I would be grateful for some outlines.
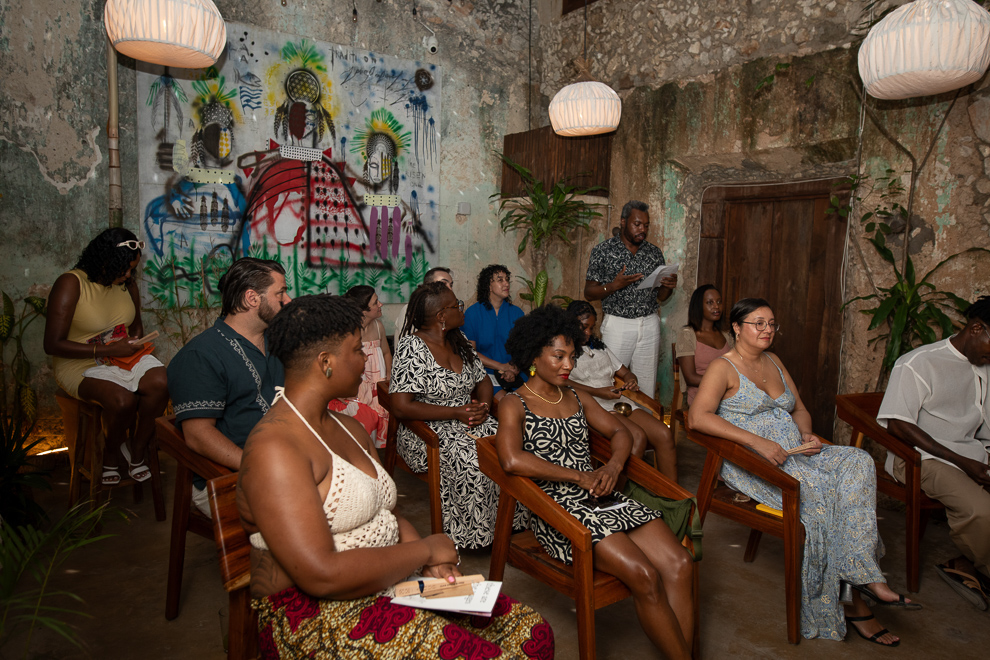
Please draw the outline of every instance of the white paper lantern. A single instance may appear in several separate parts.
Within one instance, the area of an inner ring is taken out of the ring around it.
[[[858,56],[859,72],[868,93],[880,99],[899,99],[938,94],[960,88],[981,79],[990,64],[990,13],[971,0],[916,0],[897,9],[873,27],[862,44]]]
[[[123,54],[142,61],[180,68],[204,68],[214,64],[226,45],[226,26],[220,12],[211,0],[107,0],[104,16],[106,31],[115,49]]]
[[[575,83],[564,87],[555,96],[549,105],[549,116],[554,130],[558,135],[570,137],[575,136],[589,136],[614,131],[618,126],[621,116],[621,101],[616,92],[603,83],[591,81]]]

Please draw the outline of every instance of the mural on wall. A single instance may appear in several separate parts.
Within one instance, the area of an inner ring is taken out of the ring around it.
[[[342,293],[356,284],[374,285],[384,303],[405,300],[434,262],[439,222],[439,128],[441,79],[439,67],[228,22],[229,45],[216,66],[202,70],[178,70],[146,65],[137,75],[140,198],[146,259],[145,278],[150,294],[165,308],[216,306],[220,302],[216,283],[233,259],[243,256],[278,259],[284,265],[291,294]]]

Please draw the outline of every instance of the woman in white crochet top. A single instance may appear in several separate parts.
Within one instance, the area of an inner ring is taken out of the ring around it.
[[[422,538],[411,524],[394,513],[396,498],[395,484],[382,467],[371,439],[361,424],[344,415],[326,410],[332,398],[353,396],[361,383],[365,360],[361,339],[362,312],[355,303],[333,295],[301,296],[284,307],[267,328],[269,348],[285,365],[285,385],[274,405],[249,436],[242,459],[237,501],[244,526],[252,538],[251,590],[259,622],[259,649],[262,658],[414,657],[439,657],[440,646],[452,638],[491,650],[489,657],[552,657],[553,633],[539,614],[502,594],[491,619],[448,616],[391,604],[388,595],[394,585],[420,570],[423,575],[451,580],[459,574],[457,549],[447,535],[437,534]]]

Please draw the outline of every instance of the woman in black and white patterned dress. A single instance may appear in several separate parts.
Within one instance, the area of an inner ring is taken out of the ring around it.
[[[612,490],[631,450],[632,439],[627,429],[599,405],[589,393],[577,392],[566,384],[584,337],[577,320],[552,304],[536,310],[517,321],[505,346],[516,366],[531,373],[526,384],[500,402],[496,444],[502,466],[509,473],[532,478],[549,495],[591,531],[595,568],[618,577],[632,592],[640,622],[649,638],[669,658],[689,658],[692,643],[693,621],[692,558],[655,511]],[[571,560],[571,546],[565,537],[535,516],[531,524],[538,541],[549,555],[568,564]],[[598,469],[591,468],[588,424],[612,441],[612,460]],[[610,495],[626,502],[624,507],[608,511],[594,511],[580,503],[590,496]]]
[[[497,430],[497,420],[489,415],[493,394],[492,385],[477,354],[459,329],[463,322],[463,305],[449,288],[440,281],[419,286],[412,294],[401,339],[396,347],[390,386],[393,408],[397,418],[426,421],[439,438],[440,460],[440,487],[444,530],[460,547],[479,548],[492,544],[499,493],[498,487],[479,470],[475,442],[466,432],[481,436],[491,435]],[[397,451],[413,471],[424,472],[428,469],[425,443],[400,424],[397,437]],[[526,526],[521,509],[517,526]],[[410,334],[410,328],[419,328]]]

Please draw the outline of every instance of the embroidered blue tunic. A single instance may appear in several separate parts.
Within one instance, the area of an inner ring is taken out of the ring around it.
[[[167,369],[168,386],[178,424],[192,418],[215,418],[217,430],[239,447],[243,447],[251,430],[268,410],[275,395],[275,387],[284,385],[284,369],[280,361],[266,349],[266,356],[250,341],[235,331],[220,318],[213,327],[201,333],[185,345],[170,362]],[[205,480],[196,474],[193,485],[201,489],[205,487]]]

